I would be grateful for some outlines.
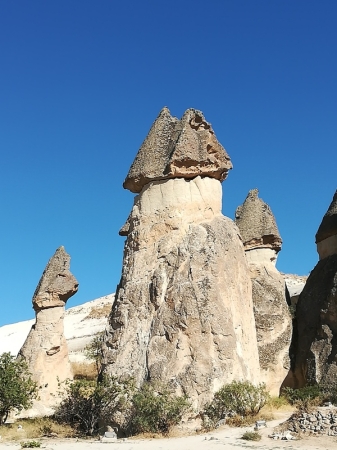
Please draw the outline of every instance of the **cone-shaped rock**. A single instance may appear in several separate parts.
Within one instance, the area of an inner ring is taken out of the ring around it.
[[[72,379],[72,373],[68,355],[68,349],[64,334],[64,317],[65,311],[64,307],[68,299],[78,291],[78,282],[70,271],[70,257],[61,245],[49,261],[45,269],[33,296],[33,307],[36,313],[36,321],[18,355],[25,359],[32,374],[39,387],[39,401],[35,402],[34,409],[36,414],[47,412],[47,408],[52,407],[56,401],[54,396],[58,391],[58,381],[62,381],[68,378]]]
[[[306,384],[319,383],[335,383],[337,378],[337,230],[336,226],[337,214],[337,191],[329,208],[323,219],[316,235],[317,249],[320,256],[320,260],[312,271],[299,298],[296,311],[297,327],[294,345],[296,349],[295,357],[294,386],[300,387]]]
[[[180,121],[171,117],[165,108],[152,128],[130,171],[126,184],[131,190],[143,189],[135,199],[132,211],[121,233],[127,235],[124,252],[123,270],[110,317],[110,324],[105,341],[103,370],[113,374],[133,376],[139,385],[150,379],[172,384],[177,393],[186,393],[197,408],[204,404],[220,386],[235,379],[259,380],[259,367],[249,271],[238,229],[232,221],[221,214],[222,192],[220,180],[227,170],[221,160],[229,166],[229,159],[216,140],[202,114],[189,109]],[[205,154],[209,154],[207,165],[213,159],[212,168],[219,166],[218,179],[213,177],[214,173],[200,162]],[[211,141],[217,153],[208,153],[207,147]],[[174,126],[180,130],[176,137],[172,139]],[[163,177],[166,170],[169,174],[168,179],[152,180]],[[154,171],[153,155],[159,155]],[[167,158],[169,142],[172,156]],[[171,130],[163,134],[162,129]]]
[[[268,205],[258,197],[258,189],[250,190],[244,203],[236,209],[236,221],[243,239],[252,281],[252,290],[261,374],[263,380],[272,394],[277,395],[290,367],[289,356],[289,348],[292,331],[292,322],[286,298],[287,288],[283,277],[278,271],[275,266],[277,254],[281,247],[281,240],[273,214]]]
[[[174,178],[192,179],[199,175],[211,177],[223,181],[226,177],[228,172],[232,167],[230,159],[225,150],[218,141],[211,126],[205,119],[201,111],[193,109],[187,110],[181,120],[171,116],[169,111],[165,106],[162,110],[152,126],[150,131],[142,145],[130,169],[123,186],[133,192],[139,193],[146,184],[152,181]]]
[[[260,248],[269,248],[275,250],[276,254],[281,249],[282,241],[273,215],[268,205],[263,200],[258,197],[258,189],[254,189],[249,192],[243,205],[239,206],[236,211],[235,221],[239,228],[243,241],[246,250]]]
[[[325,215],[324,216],[316,235],[317,250],[321,259],[333,254],[337,253],[337,189],[331,203]]]

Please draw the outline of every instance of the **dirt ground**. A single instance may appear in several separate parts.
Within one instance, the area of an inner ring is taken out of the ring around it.
[[[92,440],[60,439],[39,439],[42,444],[41,448],[48,450],[106,450],[110,448],[114,450],[208,450],[225,448],[227,450],[240,450],[240,448],[268,450],[280,450],[284,449],[293,450],[331,450],[337,447],[337,437],[330,437],[326,436],[316,437],[308,437],[298,440],[287,441],[270,439],[268,436],[278,424],[286,419],[286,417],[279,417],[278,420],[274,420],[267,423],[267,427],[261,430],[262,439],[257,442],[241,440],[241,437],[245,431],[252,431],[254,427],[238,428],[231,428],[225,425],[209,433],[183,437],[155,439],[143,439],[135,438],[106,443]],[[0,450],[20,449],[21,447],[19,443],[0,443]]]

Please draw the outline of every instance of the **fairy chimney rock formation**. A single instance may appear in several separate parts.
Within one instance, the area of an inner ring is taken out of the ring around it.
[[[218,141],[210,124],[205,119],[202,112],[194,109],[188,109],[180,120],[171,116],[169,109],[164,107],[153,124],[133,163],[125,180],[123,186],[132,192],[139,193],[145,185],[152,181],[174,178],[192,179],[198,176],[206,176],[222,181],[227,177],[228,172],[232,167],[230,159],[224,148]]]
[[[221,182],[231,167],[230,158],[217,140],[211,127],[200,111],[188,109],[180,120],[172,117],[165,107],[155,122],[138,153],[123,186],[134,192],[141,192],[135,198],[131,214],[119,233],[126,236],[122,275],[113,305],[105,342],[103,370],[112,374],[133,376],[139,385],[148,380],[156,380],[170,384],[179,393],[187,393],[195,407],[199,407],[212,398],[213,393],[225,383],[237,379],[259,381],[259,367],[249,271],[238,229],[232,221],[221,214],[222,198]]]
[[[316,234],[316,238],[317,250],[319,254],[320,259],[323,259],[330,255],[337,253],[337,189],[331,203],[324,217]]]
[[[68,356],[68,349],[64,334],[64,325],[65,305],[68,299],[78,291],[78,282],[70,271],[70,257],[61,245],[49,261],[44,271],[33,296],[32,302],[36,315],[36,321],[18,355],[25,359],[32,374],[39,387],[39,400],[35,402],[34,409],[41,414],[56,403],[55,396],[58,390],[58,382],[73,377]]]
[[[337,190],[332,201],[320,225],[316,235],[317,248],[320,259],[310,274],[298,301],[296,312],[297,322],[296,342],[297,346],[295,357],[294,371],[295,387],[300,387],[306,384],[321,383],[335,383],[337,376]]]
[[[282,242],[273,214],[268,205],[258,197],[258,189],[250,190],[245,201],[236,211],[236,223],[240,231],[244,244],[252,281],[252,290],[261,374],[263,380],[273,395],[277,395],[290,367],[288,354],[292,331],[292,323],[286,296],[287,288],[283,277],[278,271],[275,266],[278,251],[280,251]]]

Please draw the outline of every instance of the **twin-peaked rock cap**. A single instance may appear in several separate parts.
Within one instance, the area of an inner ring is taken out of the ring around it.
[[[38,284],[33,296],[33,308],[37,311],[42,309],[60,306],[64,306],[67,300],[77,292],[79,284],[70,271],[70,256],[62,245],[56,251],[49,261]]]
[[[257,248],[272,248],[277,252],[281,250],[282,242],[276,223],[274,216],[270,208],[263,200],[258,197],[258,189],[250,190],[243,204],[237,208],[235,215],[235,222],[239,229],[242,237],[245,249],[246,250]]]
[[[318,230],[316,234],[316,244],[332,236],[337,235],[337,189],[334,195],[333,199],[326,213],[323,218]]]
[[[172,116],[168,108],[164,107],[151,127],[150,131],[138,152],[135,159],[123,184],[124,188],[136,193],[140,192],[146,184],[152,181],[174,178],[183,178],[190,179],[200,176],[212,177],[222,181],[227,177],[228,172],[232,167],[231,161],[226,151],[218,141],[210,124],[206,121],[202,112],[194,109],[188,109],[180,120]]]

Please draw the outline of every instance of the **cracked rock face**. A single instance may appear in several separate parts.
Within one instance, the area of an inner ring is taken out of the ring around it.
[[[70,257],[63,247],[59,247],[49,261],[45,269],[33,296],[33,307],[36,313],[36,321],[19,353],[19,357],[23,358],[27,361],[30,372],[40,388],[39,393],[40,400],[33,407],[43,413],[43,409],[55,405],[54,395],[58,392],[58,379],[62,381],[68,378],[72,379],[72,373],[68,356],[68,349],[64,334],[64,327],[63,323],[65,311],[64,307],[68,299],[78,291],[78,282],[70,271]]]
[[[205,119],[202,112],[194,109],[188,109],[180,120],[171,116],[170,112],[165,106],[153,124],[135,159],[123,184],[124,188],[138,194],[146,184],[152,181],[173,178],[179,178],[192,179],[199,175],[210,177],[223,181],[232,167],[230,159],[225,150],[218,141],[210,124]]]
[[[183,147],[180,139],[179,154],[182,160],[194,161],[184,179],[182,169],[177,177],[153,181],[144,185],[140,194],[135,199],[133,208],[126,224],[120,231],[127,236],[124,252],[123,270],[110,317],[104,348],[104,370],[110,374],[133,376],[139,385],[148,380],[158,380],[172,385],[178,394],[187,393],[196,409],[203,406],[222,385],[235,379],[246,379],[259,382],[259,367],[249,271],[238,229],[232,221],[221,214],[222,190],[220,180],[212,176],[190,176],[199,173],[199,166],[193,155],[197,148],[201,155],[205,154],[208,140],[195,137],[196,141],[186,139]],[[163,141],[153,133],[157,126],[156,121],[150,132],[152,143],[149,150],[149,157],[157,151],[156,143]],[[188,131],[193,137],[196,131],[189,125],[192,110],[188,110],[185,114]],[[144,159],[142,173],[149,173],[153,163]],[[141,148],[129,174],[133,171],[140,154],[146,157]],[[228,156],[219,155],[219,161],[227,161]],[[193,147],[192,142],[198,142],[198,147]],[[160,114],[167,115],[167,109]]]
[[[278,231],[275,219],[268,205],[259,198],[257,189],[249,192],[243,205],[238,207],[236,214],[236,222],[243,238],[252,284],[252,294],[254,309],[261,375],[262,380],[266,383],[268,389],[274,395],[278,395],[281,386],[290,368],[289,349],[292,332],[292,321],[287,302],[287,288],[283,277],[278,271],[275,266],[277,254],[281,247],[281,238]]]
[[[297,323],[296,340],[294,344],[296,349],[294,374],[296,387],[300,387],[308,383],[324,382],[335,382],[337,375],[337,227],[337,191],[324,217],[316,235],[317,248],[320,256],[320,260],[312,271],[299,298],[296,311]]]

